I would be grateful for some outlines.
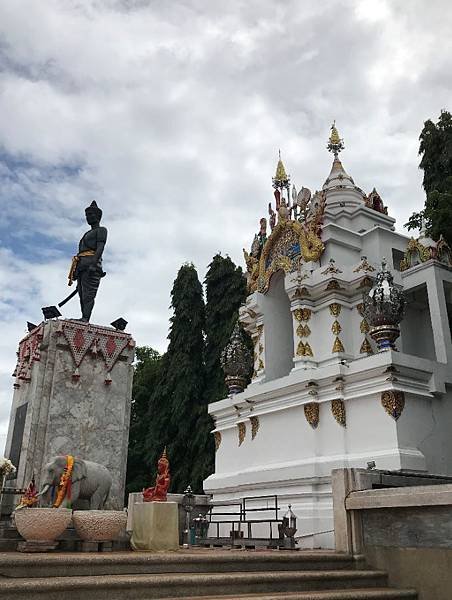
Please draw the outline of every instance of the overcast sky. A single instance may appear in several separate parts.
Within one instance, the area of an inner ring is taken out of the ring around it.
[[[105,325],[122,314],[129,322],[129,329],[140,345],[150,345],[162,351],[166,348],[171,284],[182,262],[193,261],[202,279],[211,258],[218,250],[242,264],[242,246],[248,246],[272,195],[271,181],[280,147],[287,170],[298,187],[320,188],[330,169],[331,157],[325,148],[333,118],[347,147],[341,155],[345,168],[367,193],[376,185],[401,231],[411,212],[422,207],[424,200],[418,163],[418,137],[426,118],[437,119],[442,108],[451,109],[452,90],[451,9],[448,0],[355,1],[261,0],[175,0],[168,2],[145,0],[4,0],[0,4],[0,444],[1,451],[11,403],[15,353],[27,321],[40,322],[40,306],[58,303],[68,292],[66,280],[69,261],[85,228],[84,209],[94,197],[102,208],[109,233],[104,266],[109,275],[102,281],[92,321]],[[79,317],[79,308],[75,299],[64,308],[64,317]]]

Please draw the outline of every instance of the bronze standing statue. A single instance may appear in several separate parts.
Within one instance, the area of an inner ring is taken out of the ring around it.
[[[87,223],[91,226],[91,229],[85,233],[79,243],[79,247],[77,255],[73,257],[71,266],[68,277],[68,286],[72,285],[75,280],[77,283],[77,291],[79,295],[82,315],[81,321],[89,322],[94,305],[97,292],[101,279],[105,274],[102,268],[102,256],[107,239],[107,228],[100,226],[102,211],[97,205],[94,200],[90,206],[85,209]]]

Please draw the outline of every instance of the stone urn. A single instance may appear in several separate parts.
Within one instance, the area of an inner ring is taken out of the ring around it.
[[[79,510],[73,512],[73,522],[75,530],[81,539],[85,541],[96,542],[100,542],[111,541],[119,539],[126,531],[127,515],[126,511],[103,510]]]
[[[23,538],[28,542],[45,542],[50,543],[55,541],[66,529],[70,525],[72,516],[72,510],[65,508],[24,508],[14,511],[14,520],[18,531]]]

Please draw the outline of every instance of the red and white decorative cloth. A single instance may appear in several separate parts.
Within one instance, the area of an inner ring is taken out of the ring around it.
[[[112,382],[110,373],[122,352],[127,347],[134,347],[134,342],[129,334],[107,328],[76,321],[60,321],[60,331],[68,343],[73,357],[76,368],[72,378],[79,379],[79,368],[88,351],[95,355],[100,352],[105,362],[107,374],[105,381],[106,385]]]
[[[110,384],[112,380],[110,373],[122,352],[128,347],[133,348],[135,343],[130,334],[104,327],[92,325],[88,323],[60,319],[56,333],[63,336],[68,345],[75,364],[75,370],[72,376],[75,381],[80,378],[79,368],[88,352],[95,356],[101,355],[106,367],[106,374],[105,383]],[[20,388],[20,381],[30,381],[33,362],[40,360],[40,349],[44,333],[44,322],[19,342],[18,359],[13,375],[17,379],[13,387]]]
[[[40,360],[40,345],[43,338],[43,325],[41,324],[24,338],[19,342],[18,359],[13,375],[16,379],[15,387],[19,387],[18,380],[30,381],[31,377],[31,371],[33,363]]]
[[[88,324],[84,325],[75,322],[61,321],[61,331],[69,345],[76,367],[77,369],[82,362],[86,354],[91,347],[96,338],[97,334],[96,329]]]

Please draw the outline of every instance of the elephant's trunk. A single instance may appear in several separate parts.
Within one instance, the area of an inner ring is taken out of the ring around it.
[[[47,493],[51,486],[51,484],[45,483],[40,492],[39,491],[38,496],[41,496]]]

